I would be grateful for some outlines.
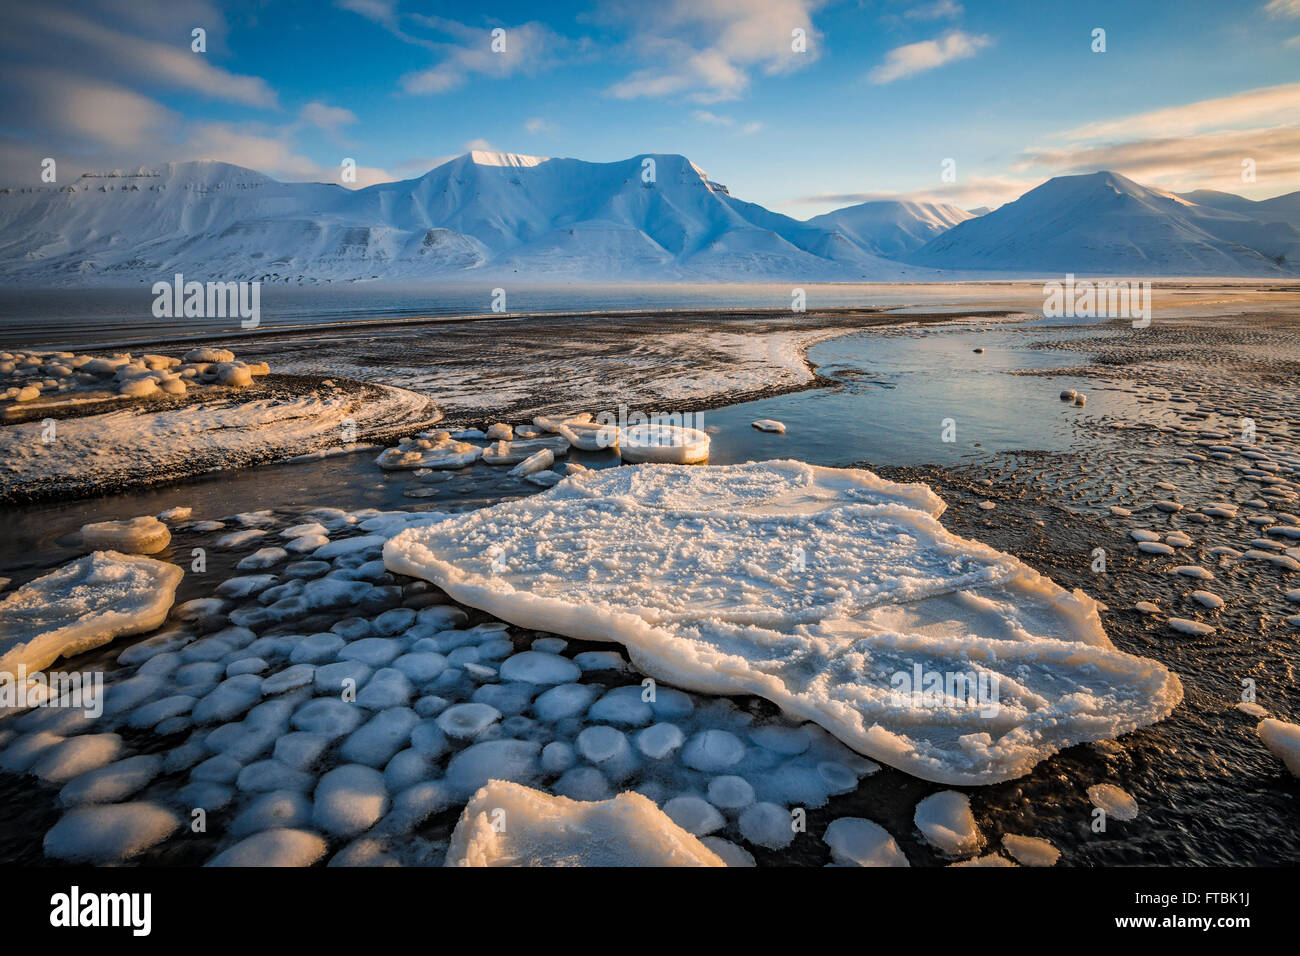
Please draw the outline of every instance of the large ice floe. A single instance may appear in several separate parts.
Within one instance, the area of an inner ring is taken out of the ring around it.
[[[1012,556],[950,533],[937,520],[945,505],[927,486],[891,483],[866,470],[832,469],[781,461],[710,467],[651,464],[578,474],[537,495],[407,529],[387,542],[383,554],[389,570],[430,580],[459,601],[516,625],[588,640],[621,642],[641,672],[685,689],[714,694],[755,694],[824,727],[857,751],[923,778],[949,784],[985,784],[1020,777],[1047,756],[1074,743],[1110,738],[1164,718],[1183,696],[1179,679],[1157,662],[1118,651],[1105,635],[1095,602],[1079,591],[1068,592]]]
[[[43,669],[58,659],[91,650],[121,636],[149,632],[162,624],[171,608],[183,572],[178,566],[149,558],[109,551],[95,551],[17,589],[0,602],[0,673],[16,674],[20,667],[30,673]]]
[[[628,791],[606,800],[586,802],[555,796],[514,783],[493,780],[477,792],[463,812],[453,834],[446,859],[446,866],[725,866],[723,860],[695,836],[685,830],[644,795]]]

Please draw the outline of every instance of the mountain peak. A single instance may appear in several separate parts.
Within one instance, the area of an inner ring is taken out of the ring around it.
[[[1250,275],[1285,274],[1296,260],[1296,243],[1289,234],[1243,216],[1228,216],[1160,189],[1144,186],[1116,172],[1104,171],[1054,177],[995,211],[961,223],[933,239],[910,258],[917,265],[952,269],[967,268],[1035,274]]]
[[[547,161],[549,157],[542,157],[506,152],[483,150],[472,150],[465,155],[471,163],[482,166],[512,167],[521,168],[537,166]]]
[[[1106,170],[1092,172],[1057,176],[1048,180],[1039,187],[1059,191],[1066,191],[1082,193],[1108,191],[1123,195],[1138,196],[1147,195],[1151,190],[1120,174]]]

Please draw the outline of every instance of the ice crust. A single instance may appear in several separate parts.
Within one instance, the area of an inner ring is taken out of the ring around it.
[[[0,673],[15,674],[21,665],[31,672],[41,670],[61,657],[69,657],[100,646],[120,636],[146,632],[163,624],[184,571],[174,565],[149,558],[99,550],[34,580],[8,595],[0,605]]]
[[[455,599],[513,624],[588,640],[621,642],[641,672],[685,689],[714,694],[756,694],[821,725],[859,752],[926,779],[948,784],[986,784],[1019,777],[1052,753],[1076,743],[1110,738],[1164,718],[1182,698],[1180,681],[1161,664],[1115,650],[1101,626],[1097,604],[1081,592],[1069,593],[1013,557],[949,533],[937,520],[945,505],[927,486],[891,483],[865,470],[831,469],[784,461],[708,467],[652,464],[581,473],[538,495],[407,529],[385,544],[384,559],[388,569],[432,581]],[[997,677],[996,708],[976,707],[954,696],[932,702],[898,694],[894,677],[920,672]]]
[[[452,836],[445,865],[449,866],[726,866],[721,858],[644,796],[628,791],[607,800],[584,802],[547,794],[518,784],[493,780],[477,792],[463,811]]]

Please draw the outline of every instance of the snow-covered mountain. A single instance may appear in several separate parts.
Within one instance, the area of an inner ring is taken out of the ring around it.
[[[1211,190],[1198,190],[1193,192],[1178,194],[1182,198],[1202,206],[1221,209],[1263,222],[1281,222],[1300,227],[1300,191],[1258,201],[1252,200],[1229,193]]]
[[[1222,205],[1211,206],[1139,184],[1116,173],[1100,172],[1054,178],[994,211],[959,224],[904,258],[919,265],[964,271],[983,270],[1017,274],[1076,274],[1258,276],[1295,274],[1300,263],[1300,232],[1287,223],[1261,221]]]
[[[233,279],[289,280],[418,279],[463,276],[466,270],[540,278],[795,280],[894,278],[906,268],[873,255],[851,240],[734,199],[682,155],[647,155],[609,164],[474,151],[439,166],[420,178],[351,191],[335,185],[282,183],[251,170],[218,162],[175,163],[154,171],[83,178],[68,186],[9,190],[0,196],[0,277],[33,283],[153,281],[177,272]]]
[[[948,204],[927,202],[887,201],[866,202],[836,210],[807,220],[808,226],[842,233],[863,248],[883,257],[896,257],[912,251],[964,221],[975,218],[974,214]]]
[[[179,272],[193,279],[305,282],[379,279],[404,282],[443,279],[790,281],[927,280],[991,271],[1009,274],[1289,275],[1300,261],[1299,193],[1259,203],[1219,193],[1178,197],[1109,173],[1057,178],[982,217],[939,203],[870,202],[801,221],[736,198],[682,155],[647,154],[608,164],[475,151],[449,161],[418,178],[353,190],[330,184],[280,182],[253,170],[213,161],[174,163],[155,169],[84,176],[72,184],[0,190],[0,281],[32,285],[153,283]]]

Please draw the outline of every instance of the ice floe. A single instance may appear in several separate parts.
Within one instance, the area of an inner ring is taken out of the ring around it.
[[[83,546],[92,550],[110,550],[133,554],[154,554],[166,548],[171,538],[170,531],[158,518],[151,516],[143,516],[132,519],[98,522],[84,525],[80,530]]]
[[[783,807],[765,800],[751,805],[740,814],[738,821],[739,828],[745,839],[754,844],[773,850],[783,849],[792,843],[795,835],[795,828],[790,812]]]
[[[649,423],[631,426],[620,431],[619,449],[623,460],[632,463],[656,462],[661,463],[686,464],[707,461],[711,442],[709,436],[699,429],[656,423]]]
[[[1047,867],[1054,866],[1062,854],[1047,840],[1040,838],[1007,833],[1002,836],[1002,847],[1021,865],[1035,867]]]
[[[174,601],[175,591],[184,573],[178,566],[152,559],[110,551],[96,551],[34,580],[7,595],[0,605],[0,672],[15,674],[20,666],[31,672],[42,670],[56,660],[99,647],[117,637],[147,632],[161,626]]]
[[[555,457],[553,451],[549,449],[542,449],[528,457],[511,469],[509,475],[513,477],[526,477],[549,469],[555,464]]]
[[[881,826],[869,820],[851,817],[844,817],[835,820],[827,827],[823,839],[830,848],[833,860],[840,865],[870,867],[907,867],[909,863],[892,836]]]
[[[385,470],[433,469],[437,470],[463,468],[473,463],[483,456],[483,449],[469,443],[448,439],[436,443],[424,440],[414,445],[406,445],[387,449],[378,456],[375,463]]]
[[[1104,811],[1108,817],[1123,821],[1131,821],[1139,816],[1139,808],[1135,798],[1116,785],[1103,783],[1090,786],[1087,790],[1088,797],[1094,806]]]
[[[919,802],[914,813],[914,822],[927,841],[949,856],[966,855],[976,852],[983,845],[983,838],[974,819],[969,799],[965,794],[954,791],[942,791],[930,795]]]
[[[47,855],[59,861],[106,864],[123,862],[164,840],[180,827],[180,818],[166,809],[148,801],[80,807],[65,814],[45,835],[44,846]]]
[[[1212,592],[1204,590],[1193,590],[1189,596],[1202,606],[1212,610],[1216,610],[1222,608],[1226,602],[1222,598]]]
[[[105,485],[146,484],[338,448],[341,433],[361,431],[389,433],[407,425],[415,429],[442,415],[427,397],[399,388],[368,384],[351,391],[283,387],[248,396],[239,388],[216,386],[184,401],[147,401],[144,407],[132,407],[142,398],[116,398],[105,411],[102,402],[85,407],[86,414],[59,419],[57,442],[44,442],[40,436],[45,426],[29,404],[33,416],[0,429],[0,454],[8,466],[0,473],[0,498],[61,494],[70,491],[102,491]],[[241,380],[252,366],[225,373]],[[153,395],[158,391],[152,380],[146,380]]]
[[[556,431],[569,442],[571,446],[586,451],[599,451],[619,448],[620,432],[616,425],[567,422],[558,425]]]
[[[630,791],[598,802],[583,802],[548,794],[510,782],[492,781],[479,790],[463,811],[452,836],[446,859],[446,866],[726,866],[721,858],[644,796]]]
[[[1256,728],[1256,733],[1271,753],[1284,763],[1293,776],[1300,777],[1300,725],[1289,723],[1272,718],[1268,718],[1260,722]]]
[[[561,457],[568,453],[569,441],[561,436],[550,436],[530,440],[514,441],[499,440],[481,451],[482,460],[485,464],[498,466],[517,465],[534,458],[544,452],[550,452],[551,462],[543,467],[550,467],[556,457]]]
[[[1179,679],[1158,663],[1117,651],[1104,634],[1096,603],[1079,592],[1069,593],[1010,556],[953,535],[935,520],[944,507],[927,487],[886,482],[868,471],[819,468],[795,462],[769,462],[720,467],[637,466],[576,475],[539,495],[457,516],[435,516],[427,526],[405,530],[384,545],[387,568],[431,581],[459,601],[521,626],[593,641],[620,641],[639,671],[682,688],[715,694],[751,693],[768,698],[790,713],[819,723],[860,752],[938,783],[988,783],[1020,776],[1049,754],[1077,742],[1109,738],[1163,718],[1182,699]],[[961,675],[998,692],[980,706],[970,694],[900,692],[900,682],[933,674]],[[507,660],[501,678],[543,682],[522,674]],[[715,750],[688,746],[683,756],[692,761]],[[576,679],[555,674],[550,684]]]

